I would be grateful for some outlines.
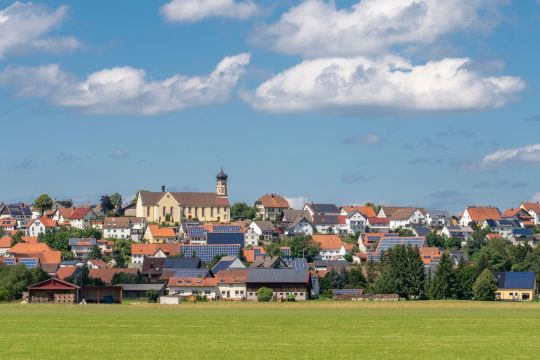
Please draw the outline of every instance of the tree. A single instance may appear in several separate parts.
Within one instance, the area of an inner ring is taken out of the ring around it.
[[[89,276],[90,271],[89,267],[85,265],[81,267],[79,272],[76,272],[76,277],[68,277],[64,279],[66,281],[70,283],[74,284],[78,286],[104,286],[105,284],[101,278],[93,278]]]
[[[110,200],[115,209],[118,210],[122,207],[122,196],[118,193],[117,192],[110,195]]]
[[[11,242],[11,246],[13,246],[22,241],[22,237],[26,234],[23,231],[19,230],[10,238],[12,238]]]
[[[456,278],[455,274],[450,257],[447,252],[444,252],[440,259],[436,270],[433,278],[432,287],[430,294],[430,297],[437,300],[453,298],[455,294],[455,290]]]
[[[100,199],[101,210],[106,214],[110,212],[114,209],[114,206],[109,195],[102,195]]]
[[[230,210],[231,214],[231,218],[234,220],[245,219],[254,220],[257,216],[257,209],[246,204],[247,203],[239,202],[241,203],[236,203],[231,206]]]
[[[414,235],[413,231],[409,229],[401,228],[399,228],[397,232],[400,237],[413,237]]]
[[[111,284],[115,285],[118,284],[144,284],[148,283],[148,279],[144,277],[139,273],[135,274],[131,273],[119,272],[115,274],[114,274],[111,280]]]
[[[464,260],[461,259],[456,272],[456,281],[455,294],[457,299],[464,300],[468,300],[472,299],[473,295],[472,289],[475,281],[478,275],[478,270],[473,266],[465,264]]]
[[[100,248],[96,245],[94,245],[88,255],[88,259],[93,260],[98,260],[102,259],[102,254]]]
[[[371,202],[367,202],[366,204],[365,202],[365,206],[369,206],[370,207],[374,210],[376,214],[378,214],[381,208],[382,207]]]
[[[368,293],[373,293],[373,288],[377,279],[378,275],[378,264],[371,260],[368,260],[365,266],[366,274],[366,281],[367,289]]]
[[[48,194],[42,194],[36,198],[34,202],[34,206],[38,209],[39,209],[42,216],[46,209],[47,210],[51,209],[53,204],[53,201]]]
[[[257,300],[260,302],[268,302],[272,300],[273,296],[273,290],[269,288],[265,287],[262,287],[258,289],[257,294]]]
[[[17,300],[21,298],[23,292],[27,290],[29,286],[45,280],[50,277],[40,268],[30,269],[21,264],[11,266],[0,266],[0,302]]]
[[[406,293],[410,296],[417,299],[424,297],[425,293],[424,285],[425,283],[425,274],[424,265],[421,257],[420,250],[416,247],[409,247],[407,253],[407,259],[405,271],[405,279]]]
[[[102,235],[101,231],[91,228],[79,229],[62,227],[54,229],[49,229],[44,233],[40,234],[38,237],[39,241],[46,243],[54,249],[62,252],[62,257],[65,259],[69,259],[72,255],[69,244],[69,238],[92,238],[101,239]]]
[[[115,261],[117,267],[126,267],[129,262],[130,262],[131,258],[131,248],[132,240],[129,238],[125,239],[115,239],[113,247],[113,258]]]
[[[362,270],[361,266],[355,266],[347,272],[347,275],[348,283],[346,286],[347,288],[358,289],[360,288],[364,290],[367,285],[367,282]]]
[[[309,263],[318,255],[320,251],[320,247],[319,243],[315,242],[310,236],[295,236],[290,239],[285,240],[281,246],[289,246],[291,249],[291,257],[305,257]]]
[[[491,301],[495,300],[496,293],[497,287],[497,282],[491,271],[489,269],[485,269],[478,277],[474,283],[473,288],[474,299],[481,301]]]

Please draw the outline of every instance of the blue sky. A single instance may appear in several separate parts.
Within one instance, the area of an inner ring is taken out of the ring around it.
[[[0,112],[1,123],[0,160],[2,175],[0,201],[31,201],[42,192],[58,198],[72,197],[76,202],[96,201],[101,194],[117,192],[130,196],[140,189],[156,190],[164,183],[171,190],[212,191],[222,159],[230,180],[231,200],[251,202],[264,193],[275,192],[294,199],[305,198],[317,202],[406,204],[457,210],[468,204],[491,204],[506,208],[532,198],[540,199],[540,146],[539,71],[540,4],[534,0],[512,1],[471,0],[465,8],[461,1],[423,0],[303,1],[283,0],[274,2],[226,0],[147,1],[93,1],[78,2],[50,1],[14,5],[12,1],[0,1]],[[227,68],[222,72],[214,71],[219,63]]]

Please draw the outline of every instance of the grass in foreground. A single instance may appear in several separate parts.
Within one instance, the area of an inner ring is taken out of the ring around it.
[[[415,302],[383,303],[307,302],[303,303],[262,304],[254,303],[218,303],[170,305],[129,304],[119,305],[30,305],[8,304],[0,305],[0,347],[8,359],[102,359],[106,358],[123,359],[207,358],[220,359],[264,358],[269,359],[298,358],[350,359],[354,358],[377,359],[397,358],[401,359],[504,358],[518,359],[535,357],[539,353],[540,303]]]

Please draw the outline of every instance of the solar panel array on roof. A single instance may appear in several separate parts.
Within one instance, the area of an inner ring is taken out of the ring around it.
[[[3,259],[3,261],[6,266],[10,266],[15,265],[16,261],[14,258],[7,258]]]
[[[188,229],[188,236],[191,238],[198,238],[205,237],[207,233],[207,232],[206,228],[199,226],[189,226]]]
[[[361,289],[333,289],[332,291],[334,295],[361,295],[363,294],[363,290]]]
[[[499,290],[500,289],[534,289],[535,285],[535,276],[534,272],[495,272],[494,275],[497,280]]]
[[[188,278],[205,278],[209,276],[211,272],[207,269],[164,269],[164,273],[166,271],[174,271],[174,273],[173,277]]]
[[[231,245],[207,245],[185,244],[180,244],[180,252],[186,256],[195,256],[200,258],[202,262],[206,263],[210,263],[215,255],[232,256],[238,256],[241,249],[240,245],[235,244]]]
[[[232,263],[235,261],[233,260],[221,260],[212,268],[212,272],[215,274],[223,270],[227,270]]]
[[[237,225],[214,225],[213,228],[213,232],[220,233],[232,233],[236,232],[236,233],[241,231],[241,227]]]
[[[207,245],[233,244],[237,244],[244,248],[244,233],[220,233],[208,232],[207,235]]]
[[[534,233],[531,229],[525,228],[516,228],[512,229],[513,236],[527,237],[531,237],[535,234]]]
[[[166,258],[163,264],[163,268],[174,269],[196,269],[200,267],[201,263],[201,259],[194,257],[187,257],[183,258]]]
[[[428,227],[422,226],[416,226],[412,228],[414,232],[418,237],[426,237],[431,231]]]
[[[16,216],[29,216],[33,215],[31,209],[27,206],[21,203],[16,203],[18,204],[10,204],[6,206],[8,209],[11,215]]]
[[[250,283],[303,283],[307,284],[310,280],[309,274],[307,270],[287,269],[279,269],[257,268],[248,270],[247,282]]]
[[[308,264],[306,259],[304,258],[291,258],[289,259],[284,259],[285,263],[286,262],[289,267],[300,270],[307,270],[308,268]]]
[[[425,237],[386,237],[381,239],[377,247],[377,252],[379,253],[397,245],[406,245],[404,246],[410,245],[418,247],[423,247],[425,243]]]
[[[38,263],[38,259],[34,258],[19,258],[18,261],[18,263],[20,263],[24,265],[29,269],[32,269],[37,268],[39,261]]]

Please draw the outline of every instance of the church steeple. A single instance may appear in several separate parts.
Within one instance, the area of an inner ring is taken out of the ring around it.
[[[217,174],[216,179],[217,184],[216,187],[216,192],[219,198],[220,197],[227,198],[228,196],[227,181],[228,183],[228,175],[223,171],[223,167],[221,167],[221,171]]]

